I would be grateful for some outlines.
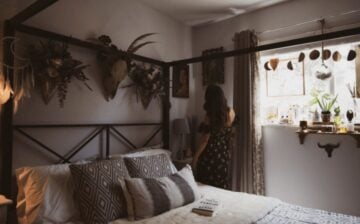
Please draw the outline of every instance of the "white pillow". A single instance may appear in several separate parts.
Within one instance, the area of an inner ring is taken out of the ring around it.
[[[69,167],[69,164],[62,164],[60,165],[56,165],[32,167],[24,167],[16,170],[16,175],[18,186],[17,213],[19,224],[27,223],[49,222],[54,223],[77,222],[81,221],[80,215],[73,199],[74,188]]]

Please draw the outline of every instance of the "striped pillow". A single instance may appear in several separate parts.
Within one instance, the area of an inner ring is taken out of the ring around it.
[[[200,198],[197,185],[194,179],[191,167],[188,165],[180,171],[167,177],[153,178],[125,178],[122,184],[123,191],[127,202],[128,216],[129,220],[137,220],[151,217],[190,203]]]

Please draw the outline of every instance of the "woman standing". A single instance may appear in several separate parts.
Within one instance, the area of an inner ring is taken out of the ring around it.
[[[229,174],[230,154],[232,130],[232,124],[235,118],[234,110],[228,107],[227,101],[221,88],[216,85],[210,85],[206,88],[204,109],[206,112],[206,116],[204,121],[200,126],[198,131],[202,133],[199,145],[195,153],[193,163],[193,167],[196,171],[197,181],[220,188],[229,189]]]

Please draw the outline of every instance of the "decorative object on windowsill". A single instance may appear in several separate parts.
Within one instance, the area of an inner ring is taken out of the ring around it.
[[[323,123],[328,123],[330,122],[331,114],[331,110],[337,100],[338,95],[334,96],[336,97],[331,97],[330,94],[326,93],[323,93],[317,90],[313,90],[311,93],[311,95],[313,98],[310,103],[311,105],[318,104],[318,105],[321,109],[321,116]]]
[[[39,83],[42,96],[45,104],[49,103],[53,96],[57,93],[60,107],[63,107],[68,91],[68,86],[74,78],[82,82],[88,89],[93,91],[87,83],[88,79],[83,70],[89,66],[87,65],[83,65],[81,61],[72,58],[67,45],[68,44],[56,42],[52,40],[45,41],[47,42],[40,41],[38,45],[30,45],[28,48],[28,53],[34,70],[35,80]]]
[[[188,150],[186,138],[187,135],[190,134],[190,130],[188,122],[186,118],[181,118],[183,119],[175,119],[173,122],[173,129],[175,134],[180,135],[181,139],[179,148],[176,154],[177,159],[180,160],[184,159],[185,149],[186,151]]]
[[[307,129],[307,121],[305,120],[301,120],[299,123],[300,128],[303,132],[304,131]]]
[[[98,53],[98,58],[101,63],[102,67],[104,71],[103,76],[103,82],[105,97],[107,101],[114,98],[117,92],[118,88],[120,84],[126,77],[132,68],[132,64],[130,59],[121,54],[117,46],[113,44],[111,38],[106,35],[101,35],[96,41],[104,46],[104,50]],[[156,43],[153,41],[147,41],[139,44],[139,42],[149,36],[156,34],[157,33],[146,33],[136,38],[129,46],[126,52],[132,54],[134,53],[142,47],[149,44]],[[149,71],[143,71],[144,74],[147,75]],[[134,70],[138,71],[139,67]]]
[[[325,64],[325,56],[327,56],[328,55],[324,55],[324,43],[322,40],[321,45],[321,49],[322,55],[321,59],[322,59],[321,65],[316,68],[315,74],[316,78],[320,79],[321,80],[325,80],[331,77],[332,76],[332,72],[329,67]],[[321,21],[320,19],[321,27],[321,33],[324,34],[325,21],[323,18]]]
[[[144,108],[147,109],[152,99],[159,98],[164,95],[164,81],[162,72],[160,68],[156,66],[152,65],[148,66],[142,63],[131,63],[131,69],[128,75],[132,83],[122,86],[122,88],[135,87],[137,97],[137,101],[139,98]]]
[[[334,113],[335,113],[334,116],[334,122],[335,130],[334,129],[335,133],[339,128],[341,124],[341,118],[340,113],[341,111],[339,106],[337,106],[336,108],[335,106]]]
[[[349,109],[351,110],[349,110],[346,112],[346,116],[348,121],[348,126],[347,128],[349,132],[354,132],[355,128],[354,127],[354,123],[353,125],[352,121],[354,117],[354,113],[353,110]]]
[[[225,79],[224,76],[224,67],[225,69],[224,62],[224,58],[221,58],[217,59],[207,60],[202,63],[202,67],[203,85],[205,86],[211,84],[224,84]],[[224,48],[223,47],[219,47],[219,48],[204,50],[202,53],[203,56],[206,56],[214,54],[223,52]]]
[[[30,89],[34,87],[34,81],[33,70],[30,61],[30,59],[22,57],[15,53],[15,43],[19,41],[19,39],[11,36],[7,36],[0,39],[2,45],[8,44],[9,50],[13,56],[16,61],[16,64],[12,66],[9,65],[4,62],[0,62],[0,105],[5,103],[13,96],[13,110],[15,114],[18,108],[19,102],[23,97],[30,97]],[[10,74],[13,78],[13,86],[11,86],[10,81]]]

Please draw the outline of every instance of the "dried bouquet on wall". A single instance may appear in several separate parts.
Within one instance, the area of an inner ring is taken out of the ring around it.
[[[98,53],[98,58],[101,63],[102,67],[104,71],[103,79],[103,83],[105,95],[107,101],[114,98],[116,94],[120,84],[125,78],[128,74],[131,69],[131,60],[123,55],[120,51],[117,46],[113,44],[111,38],[105,35],[101,35],[96,41],[104,46],[104,50]],[[129,46],[126,52],[129,53],[134,53],[142,47],[149,44],[154,43],[153,41],[147,41],[142,43],[138,43],[142,40],[147,37],[156,34],[154,33],[147,33],[140,36],[133,41]]]
[[[140,100],[144,108],[147,109],[152,99],[161,97],[164,93],[164,81],[161,69],[159,67],[151,65],[147,67],[145,64],[139,63],[131,63],[131,69],[129,72],[129,76],[132,82],[132,83],[123,88],[134,86],[136,90],[137,100],[141,99]]]
[[[48,104],[57,91],[60,107],[64,107],[64,103],[68,90],[68,86],[74,78],[80,81],[90,90],[92,90],[87,83],[88,79],[83,70],[89,65],[84,65],[80,60],[73,59],[68,49],[68,45],[50,40],[46,42],[40,41],[38,45],[30,45],[28,49],[29,55],[34,71],[36,83],[40,85],[41,94],[46,105]]]

